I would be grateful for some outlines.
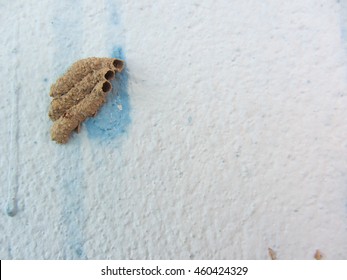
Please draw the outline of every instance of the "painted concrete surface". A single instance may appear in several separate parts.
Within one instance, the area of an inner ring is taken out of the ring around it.
[[[2,47],[0,51],[1,97],[0,192],[0,259],[269,259],[268,248],[272,248],[280,259],[311,259],[318,248],[326,259],[347,259],[347,1],[323,0],[261,1],[252,0],[240,1],[131,1],[116,0],[94,1],[23,1],[0,1],[0,31],[2,35]],[[75,60],[90,56],[117,56],[125,59],[127,68],[114,82],[114,90],[98,116],[85,122],[79,135],[74,135],[68,145],[57,145],[50,140],[49,130],[51,123],[47,116],[50,99],[48,94],[50,86]]]

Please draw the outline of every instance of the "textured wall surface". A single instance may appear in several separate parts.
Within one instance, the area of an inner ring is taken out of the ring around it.
[[[261,1],[255,0],[155,1],[95,0],[19,1],[0,1],[0,30],[2,46],[0,50],[0,117],[1,121],[0,142],[0,259],[268,259],[268,247],[272,248],[280,259],[312,259],[316,249],[320,249],[326,259],[347,259],[347,1],[325,0]],[[48,94],[50,86],[75,60],[90,56],[116,56],[126,60],[126,69],[114,82],[114,90],[98,116],[87,121],[67,145],[58,145],[50,140],[49,130],[52,123],[47,116],[50,99]]]

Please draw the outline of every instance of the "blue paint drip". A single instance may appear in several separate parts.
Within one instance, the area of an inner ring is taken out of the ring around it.
[[[347,51],[347,3],[343,1],[340,4],[340,26],[341,38],[344,46]]]
[[[67,156],[70,160],[67,164],[57,167],[57,173],[61,180],[59,186],[59,198],[62,206],[61,213],[61,218],[62,226],[58,229],[63,236],[63,243],[61,246],[62,255],[64,259],[86,259],[88,258],[84,248],[85,241],[84,230],[84,226],[87,214],[84,204],[84,188],[85,183],[83,169],[81,165],[82,160],[81,151],[78,145],[76,149],[72,146],[63,149],[56,149],[56,156],[58,162],[66,162]],[[82,31],[83,27],[82,16],[74,17],[69,15],[79,15],[82,8],[82,1],[74,1],[74,5],[71,5],[71,1],[65,0],[57,1],[53,8],[53,15],[51,23],[54,52],[53,68],[57,75],[66,71],[66,66],[76,60],[80,55],[80,51],[82,47]],[[51,76],[47,81],[52,79]],[[69,9],[69,13],[65,12]]]
[[[81,159],[80,150],[74,150],[69,155],[77,162],[75,171],[70,168],[65,169],[64,177],[62,179],[62,188],[64,195],[64,203],[62,215],[62,218],[66,227],[66,233],[67,235],[65,240],[67,248],[67,254],[65,255],[65,259],[88,259],[88,258],[84,250],[84,233],[83,229],[86,217],[83,201],[83,184],[84,186],[83,177],[83,173],[80,165]]]
[[[73,5],[67,0],[63,0],[61,1],[56,1],[53,9],[54,11],[51,22],[50,22],[52,30],[54,34],[53,38],[55,42],[54,54],[56,59],[53,60],[53,69],[61,74],[63,74],[66,70],[66,66],[76,60],[76,57],[79,57],[80,51],[82,45],[81,34],[83,34],[83,28],[82,17],[78,17],[78,21],[71,15],[79,15],[81,10],[81,1],[74,1]],[[68,9],[69,13],[65,13]]]
[[[118,25],[120,21],[119,19],[119,15],[117,10],[117,6],[112,2],[115,2],[111,0],[107,0],[106,3],[106,4],[108,8],[109,13],[110,21],[113,25]]]
[[[113,90],[108,95],[106,104],[104,104],[98,113],[94,118],[89,118],[86,122],[87,131],[90,138],[97,138],[105,140],[109,139],[113,139],[125,133],[127,128],[131,121],[130,116],[131,107],[130,106],[128,90],[128,74],[126,66],[125,68],[121,73],[117,73],[115,78],[112,82]],[[112,57],[116,57],[125,60],[125,56],[122,47],[116,47],[112,52]]]

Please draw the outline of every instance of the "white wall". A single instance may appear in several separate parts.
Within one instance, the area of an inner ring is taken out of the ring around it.
[[[320,249],[326,259],[347,259],[347,5],[344,0],[234,1],[128,1],[122,0],[88,1],[0,1],[0,33],[3,39],[0,54],[1,83],[0,178],[0,259],[268,259],[268,246],[275,250],[279,259],[312,259],[316,249]],[[50,141],[49,131],[51,123],[47,116],[50,99],[48,94],[50,86],[74,61],[87,56],[115,56],[124,58],[128,67],[114,84],[115,90],[96,119],[89,120],[67,145],[58,145]]]

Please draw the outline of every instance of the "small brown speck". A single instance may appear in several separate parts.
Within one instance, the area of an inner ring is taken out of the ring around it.
[[[277,258],[276,253],[273,249],[269,248],[268,249],[268,253],[271,259],[272,260],[276,260]]]
[[[314,258],[317,260],[321,260],[323,257],[322,252],[321,254],[320,250],[317,249],[314,255]]]

